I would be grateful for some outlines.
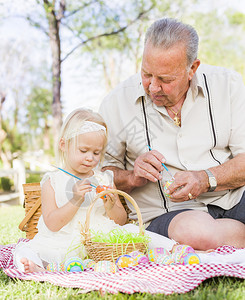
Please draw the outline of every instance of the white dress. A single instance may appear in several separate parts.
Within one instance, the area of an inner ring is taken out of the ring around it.
[[[78,256],[84,259],[86,252],[82,243],[81,226],[85,222],[87,210],[96,193],[95,188],[90,192],[85,194],[85,199],[84,201],[71,221],[57,232],[53,232],[49,230],[41,216],[38,223],[38,232],[34,238],[27,243],[21,243],[17,245],[15,252],[23,253],[27,247],[39,255],[42,261],[49,263],[54,262],[63,262],[70,257]],[[72,198],[73,194],[72,189],[74,185],[78,180],[59,170],[54,172],[49,172],[45,174],[41,182],[41,187],[46,180],[50,179],[51,185],[55,192],[55,199],[58,207],[62,207]],[[90,224],[89,228],[95,231],[101,230],[99,231],[107,232],[118,226],[115,222],[107,217],[102,199],[98,199],[94,206],[90,216]],[[99,185],[113,186],[113,172],[108,170],[103,172],[94,169],[94,175],[87,179],[96,186]]]

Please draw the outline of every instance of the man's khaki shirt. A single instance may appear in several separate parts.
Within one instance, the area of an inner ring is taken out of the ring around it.
[[[178,171],[191,170],[201,170],[216,166],[223,163],[241,153],[245,153],[245,88],[241,76],[235,72],[223,68],[205,65],[201,65],[192,79],[186,98],[181,111],[181,127],[176,126],[164,107],[157,107],[146,94],[143,88],[140,74],[134,75],[115,88],[103,101],[100,108],[100,112],[108,125],[108,146],[103,166],[112,166],[128,170],[133,170],[136,158],[149,150],[146,129],[146,118],[151,148],[157,150],[165,156],[166,165],[173,175]],[[239,202],[245,188],[243,187],[237,189],[203,194],[196,199],[179,203],[175,203],[162,195],[162,184],[148,182],[145,186],[132,190],[131,195],[136,201],[140,209],[144,223],[168,211],[187,208],[207,211],[207,204],[217,205],[225,209],[229,209]],[[163,182],[169,179],[168,173],[163,171]],[[131,217],[137,219],[134,208],[129,204],[132,211]],[[145,105],[142,105],[142,98]]]

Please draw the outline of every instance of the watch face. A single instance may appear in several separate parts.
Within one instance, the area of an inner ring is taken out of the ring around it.
[[[216,187],[217,183],[215,178],[214,177],[210,177],[209,180],[211,188],[212,187]]]

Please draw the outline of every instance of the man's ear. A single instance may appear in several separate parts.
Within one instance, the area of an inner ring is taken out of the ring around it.
[[[192,79],[200,64],[200,60],[198,59],[196,59],[193,63],[190,69],[189,74],[189,80],[190,80]]]
[[[59,146],[60,150],[64,152],[65,150],[65,146],[66,146],[64,138],[61,138],[59,142]]]

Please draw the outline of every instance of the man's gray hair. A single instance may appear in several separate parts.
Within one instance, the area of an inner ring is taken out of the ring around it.
[[[150,26],[146,33],[145,40],[145,45],[148,41],[155,47],[162,47],[168,49],[174,46],[179,43],[184,43],[186,47],[187,61],[188,66],[191,66],[195,59],[197,59],[199,38],[197,33],[195,29],[191,26],[170,18],[164,18],[156,21]]]

